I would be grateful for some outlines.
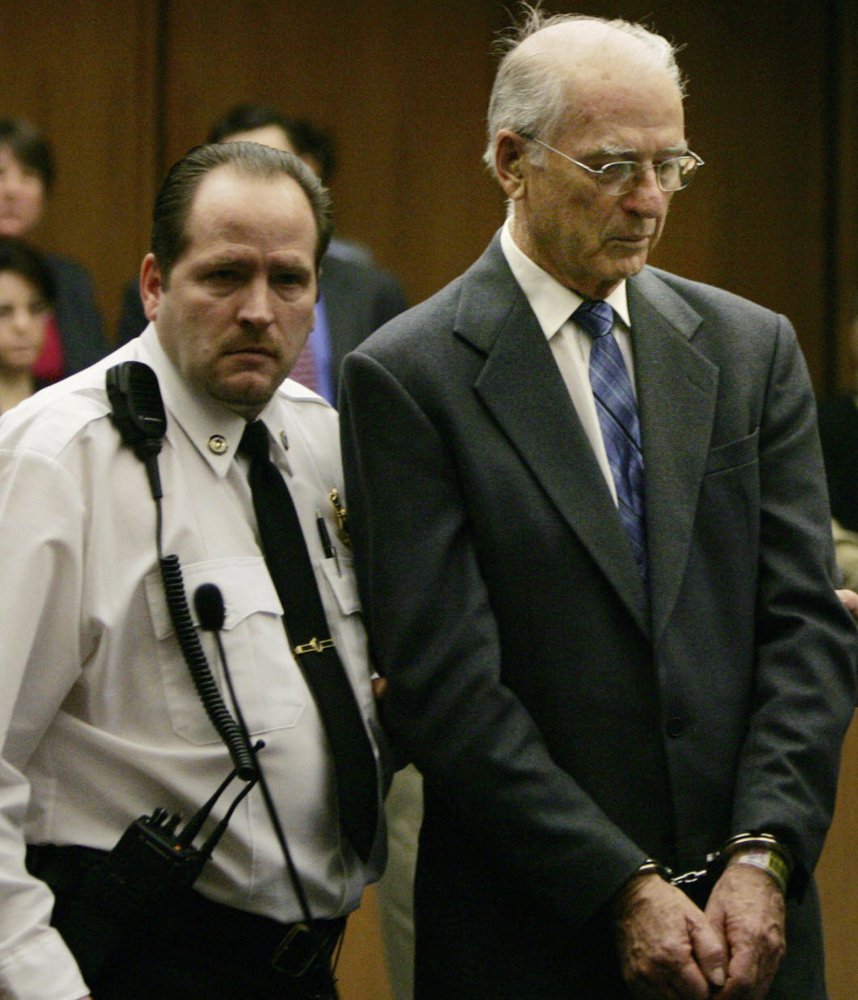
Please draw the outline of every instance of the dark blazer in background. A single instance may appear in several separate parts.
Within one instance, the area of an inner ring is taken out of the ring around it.
[[[117,328],[116,346],[119,346],[140,335],[148,324],[143,307],[139,289],[139,280],[135,278],[128,281],[123,288],[121,308]]]
[[[406,308],[404,294],[396,278],[379,268],[329,255],[323,259],[319,284],[325,307],[331,344],[331,362],[336,384],[344,356],[381,326]],[[117,344],[124,343],[141,333],[147,323],[140,298],[138,280],[132,280],[125,286],[119,323]]]
[[[55,315],[61,338],[64,362],[64,376],[74,374],[104,357],[112,349],[105,335],[103,319],[96,303],[94,284],[89,272],[76,261],[61,256],[46,254],[45,258],[55,281],[57,297]]]
[[[396,745],[424,773],[426,798],[415,895],[417,1000],[628,1000],[602,909],[647,855],[681,872],[701,867],[706,855],[738,831],[768,829],[790,845],[805,873],[815,866],[832,813],[841,741],[851,718],[855,691],[856,630],[833,592],[831,534],[811,385],[791,326],[783,317],[722,291],[648,268],[627,283],[645,464],[651,598],[649,605],[616,508],[547,343],[525,296],[511,274],[496,238],[479,262],[447,288],[376,333],[345,361],[340,397],[349,522],[367,627],[376,666],[391,681],[383,716]],[[788,904],[787,954],[770,1000],[823,1000],[818,900],[811,883],[802,905]]]
[[[384,270],[328,254],[323,260],[319,285],[326,311],[331,342],[331,362],[338,383],[344,357],[378,328],[405,310],[406,303],[403,291],[397,279]]]
[[[819,427],[831,504],[832,516],[845,528],[854,532],[858,531],[858,405],[854,394],[840,396],[819,405]]]

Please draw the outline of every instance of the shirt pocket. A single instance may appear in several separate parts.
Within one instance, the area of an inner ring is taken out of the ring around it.
[[[322,560],[320,564],[326,581],[336,601],[336,607],[340,614],[347,617],[359,613],[361,609],[354,573],[352,556],[339,553],[337,560],[330,558]]]
[[[339,553],[339,563],[333,559],[323,559],[320,563],[324,579],[320,583],[320,591],[329,626],[335,635],[341,661],[350,679],[364,713],[369,716],[375,716],[374,698],[371,686],[367,642],[351,554]]]
[[[247,727],[253,735],[296,726],[306,704],[306,688],[291,655],[282,621],[282,608],[262,557],[205,561],[181,567],[190,616],[219,692],[231,714],[235,715],[214,636],[200,631],[192,595],[201,584],[215,584],[223,595],[225,615],[220,634],[227,666]],[[188,742],[199,745],[217,743],[220,739],[205,710],[177,640],[167,605],[160,572],[145,578],[147,601],[156,638],[160,673],[172,730]]]

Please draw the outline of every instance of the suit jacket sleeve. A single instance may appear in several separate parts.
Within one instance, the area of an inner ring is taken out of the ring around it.
[[[805,871],[812,870],[818,860],[833,812],[842,739],[851,718],[855,694],[855,628],[833,593],[834,573],[833,545],[813,398],[807,372],[792,328],[782,319],[775,345],[759,431],[759,547],[756,634],[756,660],[749,726],[739,761],[734,807],[734,830],[771,829],[792,847]]]

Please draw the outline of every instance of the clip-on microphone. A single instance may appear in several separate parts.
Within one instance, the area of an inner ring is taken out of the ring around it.
[[[133,448],[137,456],[145,465],[153,498],[157,500],[163,496],[156,458],[160,451],[163,438],[166,432],[167,420],[156,375],[148,365],[137,361],[128,361],[110,368],[106,375],[106,389],[112,408],[112,419],[125,443]]]

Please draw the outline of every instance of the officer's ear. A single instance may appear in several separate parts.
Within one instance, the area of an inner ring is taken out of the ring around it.
[[[152,253],[147,253],[141,265],[140,282],[140,293],[146,317],[150,322],[156,321],[161,297],[166,289],[166,285],[159,264]]]
[[[529,163],[526,148],[526,140],[516,132],[504,128],[497,135],[495,149],[495,167],[501,186],[509,199],[520,200],[526,192],[526,186]]]

